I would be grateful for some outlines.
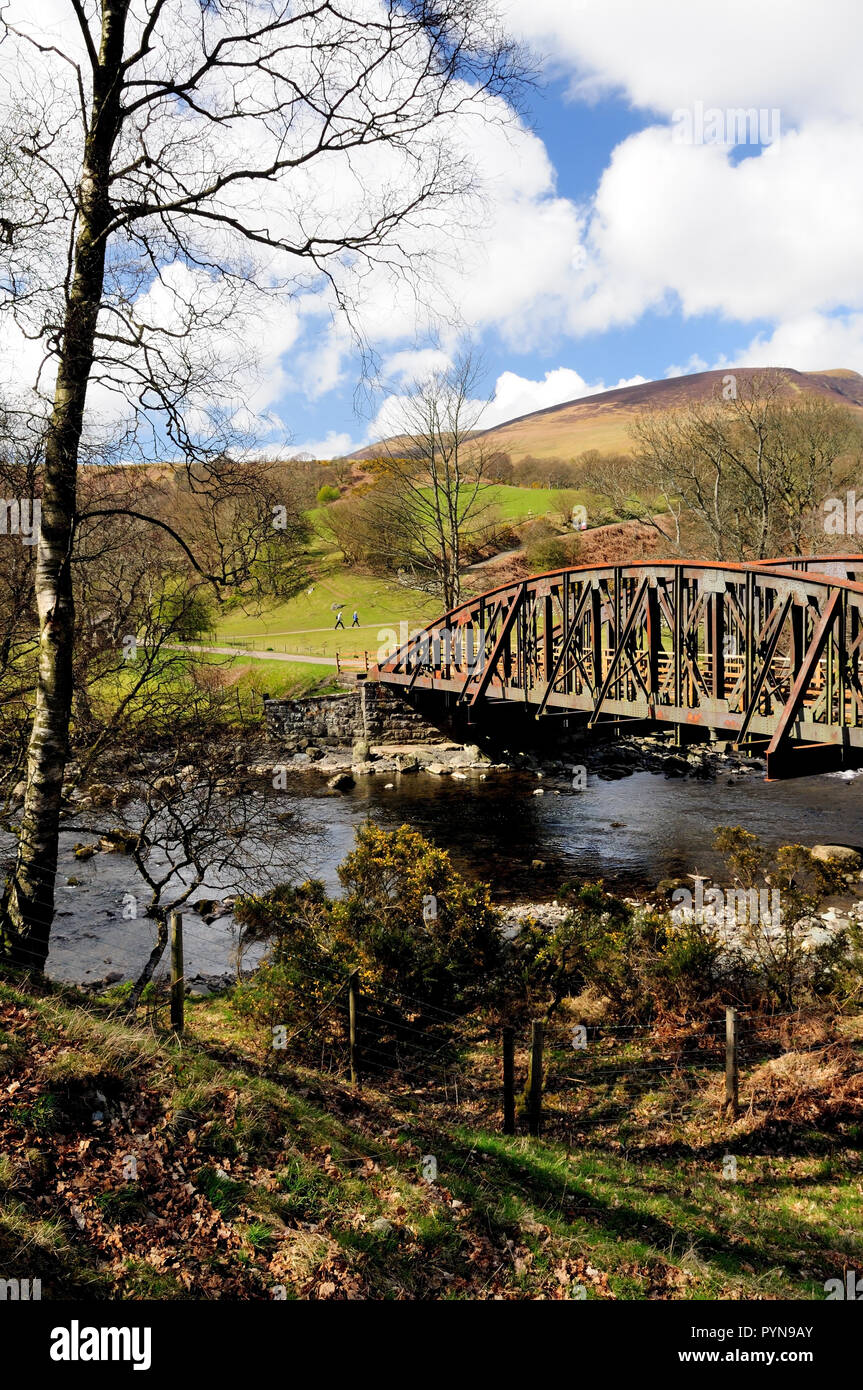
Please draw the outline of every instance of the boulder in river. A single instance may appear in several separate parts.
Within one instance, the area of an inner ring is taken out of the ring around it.
[[[673,755],[671,755],[662,760],[662,769],[666,777],[678,778],[686,776],[689,769],[688,762],[683,758]]]
[[[849,846],[825,844],[814,845],[811,852],[813,857],[820,862],[833,864],[841,867],[849,871],[859,868],[861,864],[861,854],[855,849]]]
[[[136,848],[138,841],[138,836],[123,829],[110,830],[100,837],[99,846],[104,852],[130,854]]]

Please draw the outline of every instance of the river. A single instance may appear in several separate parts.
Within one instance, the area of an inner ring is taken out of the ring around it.
[[[301,860],[298,873],[322,878],[331,890],[338,889],[337,866],[352,846],[355,828],[368,816],[387,828],[408,822],[450,853],[460,871],[489,881],[495,899],[503,902],[548,900],[561,881],[602,877],[610,886],[633,890],[696,871],[717,875],[720,864],[710,848],[715,827],[737,824],[758,834],[767,845],[833,843],[863,846],[863,774],[844,773],[768,783],[757,772],[741,777],[721,772],[716,780],[674,779],[643,770],[613,781],[594,775],[580,792],[533,794],[543,785],[532,775],[503,772],[460,780],[421,773],[361,778],[350,792],[334,793],[312,776],[297,776],[285,792],[273,793],[273,834],[283,833],[274,818],[287,804],[318,831]],[[57,915],[47,969],[52,978],[91,983],[112,974],[128,977],[140,968],[155,937],[150,919],[126,920],[123,915],[124,893],[145,895],[127,856],[101,853],[83,863],[75,859],[71,845],[80,834],[63,836],[57,896]],[[184,922],[186,974],[218,975],[232,968],[236,946],[234,926],[227,915],[209,925],[189,910]],[[0,833],[0,855],[11,855],[11,835]],[[219,897],[216,881],[199,896]]]

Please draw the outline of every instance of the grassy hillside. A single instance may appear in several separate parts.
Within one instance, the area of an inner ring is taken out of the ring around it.
[[[594,1112],[568,1139],[500,1135],[496,1057],[479,1038],[464,1063],[476,1079],[472,1091],[395,1079],[352,1092],[338,1077],[275,1061],[241,1031],[228,997],[191,1004],[182,1048],[152,1028],[129,1027],[101,1005],[69,992],[39,995],[0,985],[0,1068],[5,1095],[0,1114],[0,1259],[5,1277],[42,1278],[44,1299],[92,1298],[507,1299],[588,1299],[823,1298],[822,1280],[863,1259],[859,1130],[842,1119],[834,1054],[750,1076],[743,1093],[745,1113],[733,1127],[717,1118],[722,1076],[654,1074],[627,1098],[619,1081],[593,1087]],[[739,1156],[738,1181],[724,1181],[722,1159],[728,1150]],[[422,1176],[426,1155],[437,1158],[437,1180]],[[629,1042],[625,1060],[638,1063],[637,1048]]]
[[[250,644],[257,650],[318,657],[333,656],[338,651],[349,659],[378,651],[384,631],[400,631],[403,623],[412,631],[440,614],[440,600],[396,581],[364,574],[344,564],[340,552],[333,551],[323,529],[323,509],[316,509],[308,515],[317,532],[311,554],[311,577],[304,591],[287,602],[258,606],[241,606],[227,612],[214,633],[215,640],[222,645]],[[587,498],[552,488],[490,487],[487,504],[495,509],[503,522],[513,526],[549,515],[559,521],[564,495],[571,502]],[[333,604],[344,604],[342,615],[346,631],[335,629],[336,615]],[[352,611],[358,611],[360,626],[351,629]]]

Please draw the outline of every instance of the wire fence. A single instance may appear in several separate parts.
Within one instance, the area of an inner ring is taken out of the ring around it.
[[[327,1007],[331,1033],[306,1025],[319,1051],[318,1063],[332,1075],[370,1086],[411,1093],[430,1119],[439,1111],[506,1133],[544,1134],[573,1143],[597,1129],[647,1128],[712,1116],[735,1119],[754,1103],[751,1084],[767,1063],[809,1056],[818,1059],[825,1049],[840,1047],[852,1073],[863,1079],[863,1040],[845,1037],[829,1019],[800,1012],[767,1015],[727,1009],[722,1017],[631,1024],[576,1023],[563,1017],[503,1024],[471,1013],[456,1013],[431,1002],[377,984],[372,992],[357,990],[351,1017],[350,983],[336,986]],[[759,1095],[766,1095],[770,1076],[758,1081]]]
[[[380,1088],[412,1098],[428,1121],[444,1114],[492,1131],[550,1137],[575,1144],[590,1133],[650,1129],[717,1115],[733,1119],[766,1094],[778,1074],[763,1076],[764,1064],[790,1058],[823,1057],[832,1048],[842,1050],[843,1086],[850,1075],[863,1103],[863,1039],[848,1035],[828,1013],[794,1012],[770,1014],[728,1008],[722,1016],[634,1022],[579,1021],[563,1010],[543,1019],[492,1017],[470,1007],[448,1007],[443,996],[425,997],[379,981],[363,985],[359,972],[323,959],[307,971],[292,963],[286,976],[269,994],[256,976],[242,987],[235,1001],[261,1065],[269,1071],[300,1064],[356,1088]],[[182,1035],[186,982],[183,966],[181,914],[171,914],[171,948],[160,960],[142,1006],[151,1026]],[[126,1000],[116,999],[117,1013],[126,1012]]]

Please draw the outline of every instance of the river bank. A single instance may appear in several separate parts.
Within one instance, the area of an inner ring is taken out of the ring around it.
[[[679,744],[673,731],[664,731],[653,735],[605,740],[569,741],[564,755],[554,756],[545,751],[484,747],[445,740],[407,743],[358,741],[351,746],[332,747],[330,742],[309,741],[302,749],[285,753],[276,742],[270,741],[266,756],[255,758],[245,769],[251,776],[276,777],[281,770],[328,779],[333,790],[346,790],[357,778],[405,775],[421,772],[434,776],[454,776],[457,780],[494,773],[532,774],[547,785],[536,790],[564,792],[584,789],[578,774],[587,771],[605,779],[623,778],[643,770],[676,779],[690,777],[709,781],[721,773],[736,777],[764,776],[765,760],[735,751],[730,744]]]

